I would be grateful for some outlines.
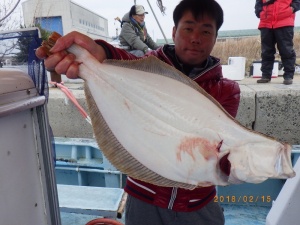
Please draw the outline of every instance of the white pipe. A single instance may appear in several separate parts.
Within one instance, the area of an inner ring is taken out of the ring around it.
[[[292,148],[292,153],[296,154],[300,154],[300,148],[299,150],[293,149]]]
[[[71,167],[55,167],[55,169],[64,170],[70,170],[80,172],[92,172],[106,174],[104,173],[111,174],[123,174],[119,171],[106,170],[94,169],[85,168],[75,167],[77,168]]]

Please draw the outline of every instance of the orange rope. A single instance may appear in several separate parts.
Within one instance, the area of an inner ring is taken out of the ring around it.
[[[93,220],[92,220],[87,223],[86,225],[125,225],[115,220],[104,218],[98,218]]]
[[[80,105],[73,94],[67,87],[62,84],[64,83],[60,83],[52,82],[53,81],[49,82],[51,84],[55,86],[60,88],[63,93],[65,93],[65,94],[73,103],[77,108],[78,109],[80,113],[83,117],[85,119],[91,124],[91,120],[87,113],[85,111]]]

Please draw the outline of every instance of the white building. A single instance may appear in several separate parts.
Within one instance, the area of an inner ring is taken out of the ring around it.
[[[108,32],[108,20],[105,18],[87,9],[80,5],[69,0],[28,0],[24,2],[23,1],[22,6],[25,26],[27,27],[31,26],[35,24],[40,24],[42,28],[51,31],[55,31],[59,34],[64,35],[72,31],[78,31],[87,35],[94,39],[98,39],[100,38],[107,41],[111,41]]]

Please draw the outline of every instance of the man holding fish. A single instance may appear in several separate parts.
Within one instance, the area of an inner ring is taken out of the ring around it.
[[[279,150],[290,153],[290,147],[281,144],[253,133],[255,137],[240,144],[234,140],[233,144],[223,140],[228,138],[226,128],[228,123],[232,123],[232,117],[236,117],[240,98],[240,92],[239,85],[234,81],[223,78],[220,60],[210,55],[216,41],[218,31],[223,22],[223,10],[215,0],[182,0],[176,7],[173,13],[174,25],[172,35],[175,45],[166,45],[148,53],[144,58],[149,59],[154,56],[164,62],[172,66],[194,81],[209,94],[208,98],[213,97],[212,101],[217,101],[227,111],[224,115],[220,113],[221,120],[217,122],[226,133],[212,136],[208,128],[204,133],[208,135],[205,140],[198,138],[184,138],[177,149],[177,161],[185,159],[186,164],[175,172],[176,168],[172,167],[172,161],[167,159],[157,166],[153,166],[160,157],[159,152],[167,149],[160,147],[157,154],[149,153],[158,158],[148,167],[159,174],[174,176],[179,185],[158,185],[158,181],[148,182],[144,179],[134,179],[130,172],[124,190],[129,194],[126,205],[125,221],[126,225],[219,225],[225,224],[222,208],[214,199],[216,192],[215,184],[225,185],[237,182],[260,182],[274,175],[273,168],[255,169],[264,165],[255,157],[262,157],[261,151],[251,159],[242,157],[252,154],[251,150],[256,148],[255,143],[259,143],[261,148],[273,151],[270,146],[277,146]],[[138,63],[137,57],[121,49],[115,48],[102,40],[93,40],[79,32],[73,32],[57,39],[49,57],[45,48],[41,47],[36,50],[36,55],[40,58],[45,58],[45,65],[48,70],[54,70],[60,74],[65,74],[70,78],[81,78],[88,80],[87,75],[80,74],[80,68],[91,62],[106,64],[105,59],[115,59],[119,61],[133,60]],[[199,164],[195,157],[200,157],[204,166],[199,172],[203,172],[199,179],[194,180],[190,177],[197,169],[190,168],[190,162],[195,161],[193,166],[198,168]],[[82,54],[68,53],[73,45],[78,45],[94,57],[88,58]],[[166,138],[160,130],[156,130],[147,126],[148,135],[155,135],[160,134]],[[133,111],[133,105],[128,101],[123,101],[125,108]],[[195,104],[186,106],[187,114],[195,107],[200,107]],[[172,96],[178,98],[184,94],[182,89],[177,89],[178,96]],[[288,165],[286,169],[289,176],[293,176],[293,172]],[[201,111],[205,111],[209,107],[206,103],[201,106]],[[141,153],[143,159],[147,158],[145,164],[153,160]],[[175,177],[182,171],[188,171],[181,177]],[[255,140],[242,150],[239,147]],[[212,120],[212,125],[215,121],[212,115],[205,120]],[[144,83],[150,85],[151,80],[145,79]],[[257,164],[248,167],[247,161]],[[136,148],[132,140],[129,147]],[[282,165],[276,164],[282,173]],[[234,154],[230,154],[232,150],[238,150]],[[241,128],[241,134],[243,135],[245,129]],[[161,146],[160,142],[151,144]],[[267,175],[263,174],[263,170],[268,171]],[[200,150],[200,146],[204,146],[204,151]],[[137,88],[133,86],[125,90]],[[117,87],[112,82],[110,86]],[[248,130],[247,136],[252,136]],[[281,161],[286,157],[279,157]],[[241,166],[242,170],[235,170]],[[227,147],[228,143],[234,145]],[[264,159],[271,158],[266,155]],[[193,125],[198,122],[193,120]],[[126,74],[129,78],[132,74]],[[185,187],[184,183],[190,184]],[[230,120],[225,119],[226,115]],[[170,88],[165,85],[165,89]],[[229,151],[224,151],[228,147]]]

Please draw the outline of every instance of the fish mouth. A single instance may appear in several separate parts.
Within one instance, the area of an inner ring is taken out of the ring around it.
[[[270,178],[273,179],[286,179],[291,178],[295,176],[295,172],[293,169],[291,158],[291,145],[279,143],[277,146],[276,157],[272,160],[268,162],[266,161],[258,163],[254,162],[244,167],[237,164],[236,165],[232,164],[231,165],[230,173],[228,179],[228,183],[233,184],[238,184],[246,182],[251,183],[260,183]],[[263,165],[259,163],[265,164]]]

